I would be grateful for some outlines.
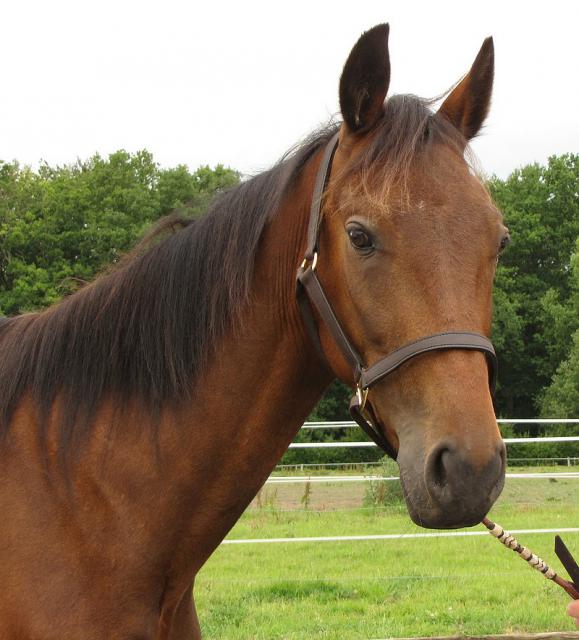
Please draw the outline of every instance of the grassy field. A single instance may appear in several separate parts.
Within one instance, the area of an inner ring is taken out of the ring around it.
[[[206,639],[234,640],[317,639],[364,640],[424,635],[481,634],[574,630],[573,624],[563,613],[569,597],[557,586],[549,582],[489,536],[473,538],[230,545],[222,545],[200,573],[196,586],[196,601]],[[325,485],[273,485],[266,488],[231,532],[230,539],[426,532],[411,523],[402,505],[379,506],[382,496],[366,484],[340,483]],[[509,529],[579,527],[579,479],[549,480],[509,480],[506,489],[490,516]],[[557,567],[559,563],[553,552],[553,535],[524,534],[518,538]],[[566,533],[563,540],[579,555],[579,533]]]

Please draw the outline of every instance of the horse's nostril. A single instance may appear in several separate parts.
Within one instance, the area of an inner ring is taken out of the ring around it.
[[[452,443],[442,442],[432,449],[427,457],[424,471],[426,484],[431,497],[437,501],[441,507],[463,506],[468,502],[471,506],[481,502],[488,502],[491,496],[498,495],[502,486],[506,458],[504,445],[501,441],[497,446],[495,453],[482,468],[475,468],[470,458],[459,448]]]
[[[427,481],[430,486],[437,489],[444,489],[448,482],[449,473],[452,462],[453,453],[448,445],[442,443],[434,449],[429,456],[427,461],[426,470]]]
[[[453,481],[452,474],[448,466],[452,464],[453,453],[450,448],[446,443],[441,443],[430,452],[426,461],[425,472],[425,479],[430,497],[442,508],[446,508],[453,499],[453,491],[451,486]]]

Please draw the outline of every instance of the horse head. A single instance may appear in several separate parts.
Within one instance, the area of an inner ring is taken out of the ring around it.
[[[493,281],[498,255],[508,240],[508,232],[482,181],[467,160],[468,142],[480,131],[489,108],[494,70],[492,39],[486,39],[471,68],[434,112],[429,103],[414,96],[387,96],[390,74],[387,25],[380,25],[362,35],[347,60],[340,80],[339,97],[343,117],[324,193],[316,270],[325,292],[347,337],[365,365],[371,367],[397,348],[432,334],[464,332],[486,336],[491,328]],[[505,465],[505,450],[494,414],[487,359],[479,349],[451,348],[418,354],[369,388],[367,411],[379,432],[396,454],[406,501],[412,518],[422,526],[446,528],[466,526],[480,522],[503,489]],[[318,322],[320,345],[331,368],[345,383],[356,384],[343,350],[324,322]]]

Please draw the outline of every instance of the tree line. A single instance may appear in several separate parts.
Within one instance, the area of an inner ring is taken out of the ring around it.
[[[0,315],[13,315],[43,308],[78,288],[130,249],[156,220],[177,208],[190,216],[201,216],[212,196],[238,183],[241,174],[223,166],[200,168],[192,172],[185,166],[160,168],[149,152],[118,151],[104,158],[97,154],[88,160],[54,167],[44,163],[37,170],[11,162],[0,162]],[[499,385],[496,398],[497,414],[508,417],[579,417],[579,153],[550,157],[546,165],[531,164],[515,170],[505,180],[494,177],[487,184],[497,205],[503,212],[513,240],[498,264],[494,297],[493,339],[500,359]],[[322,421],[347,419],[348,389],[334,382],[311,417]],[[318,438],[334,437],[328,432],[315,432]]]

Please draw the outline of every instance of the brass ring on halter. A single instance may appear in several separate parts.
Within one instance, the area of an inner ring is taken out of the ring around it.
[[[312,272],[313,270],[314,272],[317,264],[318,257],[318,254],[319,253],[315,252],[314,253],[311,265]],[[302,263],[301,266],[302,269],[305,269],[307,265],[308,259],[309,258],[305,258]]]
[[[356,393],[359,404],[359,411],[363,411],[366,403],[369,389],[367,388],[362,388],[358,383],[356,386]]]

